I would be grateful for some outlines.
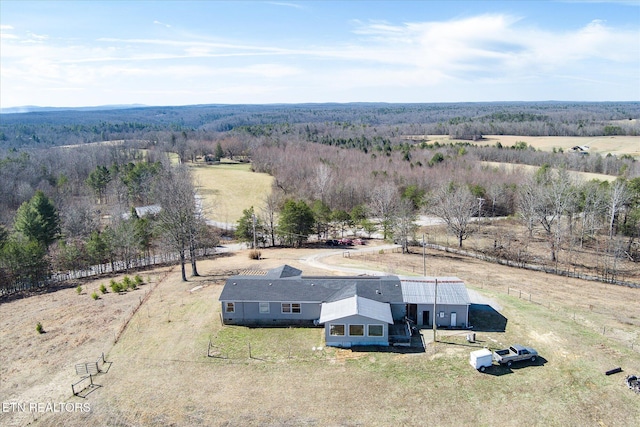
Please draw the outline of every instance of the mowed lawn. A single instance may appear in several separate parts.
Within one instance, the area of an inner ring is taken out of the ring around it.
[[[224,223],[236,223],[241,217],[244,210],[253,206],[257,214],[265,203],[265,199],[271,192],[273,178],[267,174],[251,172],[249,163],[235,164],[223,164],[217,165],[191,165],[199,195],[203,196],[203,206],[205,210],[205,216],[209,219]]]
[[[363,350],[357,351],[324,348],[321,328],[252,328],[221,326],[218,298],[224,282],[223,270],[231,268],[269,268],[286,262],[306,272],[307,267],[298,260],[308,253],[293,250],[265,249],[261,261],[250,261],[245,251],[213,261],[203,261],[200,269],[203,276],[186,283],[180,282],[178,269],[161,283],[131,321],[120,341],[109,351],[110,371],[95,381],[103,386],[83,399],[69,398],[91,404],[91,414],[48,414],[37,420],[39,425],[79,425],[328,426],[370,426],[437,425],[473,426],[506,425],[579,426],[591,425],[634,426],[640,417],[640,397],[625,387],[624,375],[640,372],[640,352],[575,319],[573,310],[554,300],[550,307],[502,292],[502,281],[466,280],[471,289],[496,302],[507,323],[504,333],[478,327],[475,344],[465,341],[466,331],[441,331],[440,342],[427,344],[424,352]],[[468,365],[468,352],[483,347],[498,348],[516,342],[536,347],[542,355],[540,362],[495,369],[483,375]],[[474,272],[484,280],[498,273],[515,286],[523,282],[549,283],[548,275],[472,261]],[[428,259],[431,266],[452,271],[467,268],[468,260],[442,256]],[[638,300],[638,289],[614,288],[606,296],[621,303]],[[582,282],[583,287],[571,288],[588,299],[590,282]],[[626,372],[606,377],[604,371],[621,365]],[[591,309],[584,309],[579,316],[597,322],[601,312],[589,319]],[[400,268],[399,255],[389,255],[389,261]],[[562,286],[562,278],[553,285]]]

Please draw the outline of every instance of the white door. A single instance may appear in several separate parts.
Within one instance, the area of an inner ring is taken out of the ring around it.
[[[454,327],[456,326],[457,316],[458,315],[454,312],[452,312],[451,315],[451,326]]]

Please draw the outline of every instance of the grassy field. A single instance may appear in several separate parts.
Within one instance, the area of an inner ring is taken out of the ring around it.
[[[244,252],[200,263],[201,277],[182,283],[177,268],[165,276],[163,272],[150,273],[149,285],[126,295],[107,294],[97,302],[71,288],[0,304],[3,334],[2,361],[2,400],[56,401],[89,403],[90,413],[56,414],[0,414],[0,425],[33,423],[37,425],[194,425],[351,426],[424,425],[535,425],[582,426],[587,425],[632,426],[640,416],[640,397],[626,388],[623,375],[640,372],[637,302],[640,290],[566,279],[494,265],[445,253],[429,252],[428,274],[456,275],[464,279],[469,287],[498,306],[507,323],[504,333],[476,329],[477,344],[466,343],[464,331],[441,332],[439,342],[427,344],[424,352],[392,351],[356,351],[325,348],[320,328],[257,329],[221,326],[217,299],[227,274],[243,269],[269,268],[287,263],[311,275],[328,273],[308,267],[301,260],[316,250],[264,249],[264,260],[251,261]],[[480,374],[467,365],[468,353],[481,346],[500,347],[516,342],[537,347],[543,358],[539,364],[495,369],[487,374]],[[73,365],[106,348],[110,369],[94,381],[101,386],[83,399],[71,396],[70,384],[75,378]],[[386,253],[349,258],[331,256],[325,262],[369,266],[406,274],[422,268],[421,256]],[[44,318],[45,329],[55,317],[55,310],[66,313],[70,320],[51,328],[45,337],[37,335],[31,324],[37,318]],[[104,342],[131,316],[129,324],[117,344]],[[22,370],[26,351],[34,360],[30,366],[45,365],[31,374]],[[133,317],[131,310],[143,292],[151,292]],[[626,373],[606,376],[604,371],[620,365]],[[533,295],[533,301],[514,291],[507,294],[507,288],[518,288]],[[636,334],[630,341],[618,339],[618,330]],[[91,339],[77,340],[79,328]],[[482,326],[480,319],[472,314],[471,322]],[[87,291],[100,285],[88,282]],[[42,317],[43,306],[49,317]]]
[[[246,163],[236,164],[207,165],[201,164],[191,165],[193,170],[199,194],[203,197],[207,218],[224,223],[236,223],[242,215],[243,210],[254,206],[257,213],[263,205],[266,197],[270,193],[273,177],[262,173],[255,173],[250,171],[250,164]]]
[[[484,140],[475,142],[478,144],[487,145],[493,145],[499,142],[505,147],[509,147],[520,141],[526,142],[528,145],[540,150],[549,151],[560,148],[566,152],[574,146],[589,146],[589,153],[598,153],[604,156],[608,154],[617,155],[622,155],[626,154],[637,157],[640,157],[640,136],[609,136],[587,137],[566,137],[548,136],[542,137],[506,135],[484,135]],[[432,142],[439,141],[444,144],[451,142],[447,135],[429,135],[428,140]]]

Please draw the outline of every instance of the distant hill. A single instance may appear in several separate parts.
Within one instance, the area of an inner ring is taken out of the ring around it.
[[[40,112],[63,111],[97,111],[112,110],[133,108],[146,107],[142,104],[131,104],[129,105],[107,105],[99,106],[77,107],[51,107],[31,106],[33,105],[4,108],[0,108],[0,114],[14,114],[21,113]]]

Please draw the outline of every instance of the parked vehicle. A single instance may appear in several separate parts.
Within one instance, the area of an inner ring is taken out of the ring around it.
[[[337,246],[339,245],[339,241],[335,239],[329,239],[331,240],[327,240],[326,243],[329,246]]]
[[[481,349],[470,353],[470,357],[469,362],[473,367],[481,372],[485,372],[486,368],[492,366],[493,362],[493,356],[492,352],[488,349]]]
[[[342,238],[337,242],[341,245],[347,246],[351,246],[353,242],[352,241],[351,239],[347,238]]]
[[[515,362],[527,360],[533,362],[537,359],[538,353],[535,349],[516,344],[507,349],[497,350],[493,352],[493,359],[501,365],[511,366]]]

